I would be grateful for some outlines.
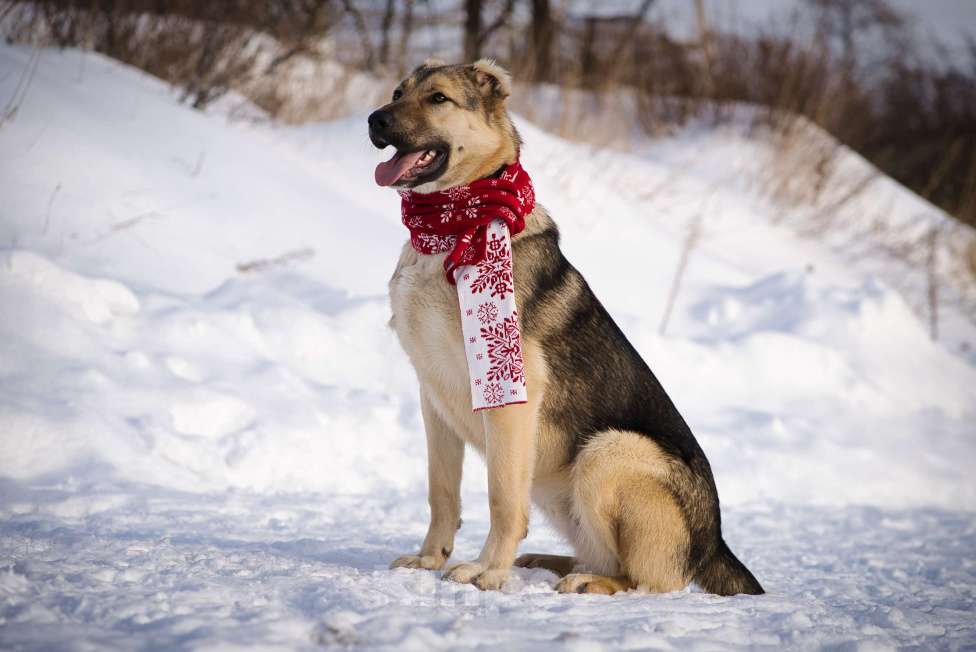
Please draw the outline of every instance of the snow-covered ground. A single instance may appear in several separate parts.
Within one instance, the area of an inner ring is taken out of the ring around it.
[[[0,131],[0,649],[294,649],[354,645],[378,648],[719,649],[739,647],[820,649],[968,648],[976,645],[976,391],[976,329],[948,295],[942,308],[946,341],[931,342],[903,268],[868,245],[868,230],[851,229],[849,248],[799,236],[779,209],[740,179],[761,160],[762,146],[728,131],[689,131],[626,153],[567,143],[521,120],[527,168],[564,233],[564,248],[662,379],[712,461],[723,503],[726,538],[768,589],[767,596],[722,598],[690,590],[668,595],[566,596],[553,593],[554,575],[519,570],[500,594],[440,582],[432,572],[385,569],[391,559],[416,548],[426,528],[424,443],[413,375],[388,328],[385,284],[404,238],[395,195],[372,186],[372,168],[381,157],[366,141],[363,117],[287,129],[191,111],[163,84],[96,55],[44,50],[19,111]],[[473,453],[466,462],[464,525],[455,550],[458,560],[476,555],[488,527],[484,468]],[[946,217],[887,180],[858,197],[894,221],[917,220],[924,229]],[[27,48],[0,47],[0,101],[12,96],[31,55]],[[664,336],[658,331],[690,223],[701,227]],[[524,551],[565,552],[554,533],[534,514]]]

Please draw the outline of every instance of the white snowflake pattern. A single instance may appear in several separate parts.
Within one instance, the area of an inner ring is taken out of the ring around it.
[[[534,205],[534,192],[531,185],[523,190],[516,190],[516,196],[520,206],[525,207]]]
[[[469,265],[474,264],[477,256],[477,253],[475,249],[470,247],[463,251],[460,260],[460,264]],[[465,280],[469,280],[466,277]]]
[[[456,201],[469,198],[471,193],[470,188],[466,186],[454,186],[456,187],[449,188],[443,191],[451,201]]]
[[[447,235],[443,236],[435,234],[425,233],[417,233],[413,238],[415,246],[422,251],[432,253],[440,253],[452,250],[456,242],[456,237],[452,235]]]

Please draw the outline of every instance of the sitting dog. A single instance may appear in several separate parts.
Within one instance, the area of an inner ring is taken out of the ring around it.
[[[527,186],[508,181],[508,170],[518,170],[521,141],[505,106],[512,86],[509,73],[488,59],[465,66],[427,61],[396,87],[391,102],[369,115],[369,136],[376,148],[395,147],[394,157],[376,167],[377,184],[399,188],[404,197],[404,222],[409,227],[410,206],[439,191],[444,197],[464,196],[470,188],[506,185],[529,212],[518,216],[518,201],[508,216],[517,318],[515,373],[524,383],[525,399],[492,409],[473,410],[472,385],[458,292],[465,257],[448,264],[460,243],[471,244],[473,230],[450,237],[421,233],[405,245],[389,285],[393,327],[417,374],[428,449],[430,525],[418,554],[397,558],[391,566],[442,570],[453,551],[455,533],[461,524],[460,486],[465,443],[477,449],[487,464],[491,528],[479,557],[447,568],[442,578],[496,590],[504,585],[512,566],[548,569],[561,576],[557,591],[610,594],[632,588],[653,592],[679,591],[693,581],[707,592],[725,595],[764,593],[758,582],[722,539],[718,496],[708,460],[666,392],[577,271],[560,252],[558,229],[545,209],[524,197]],[[531,500],[572,545],[576,557],[536,554],[515,555],[527,531]],[[430,239],[436,240],[434,249],[423,249]]]

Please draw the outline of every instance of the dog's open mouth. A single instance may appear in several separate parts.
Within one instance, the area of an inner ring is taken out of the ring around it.
[[[438,148],[431,148],[410,152],[398,151],[388,160],[377,165],[374,175],[376,183],[381,186],[414,184],[433,180],[442,167],[446,158],[445,150]]]

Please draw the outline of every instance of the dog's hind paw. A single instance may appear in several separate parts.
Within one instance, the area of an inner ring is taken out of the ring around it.
[[[633,583],[626,577],[613,577],[584,573],[572,573],[563,578],[554,588],[558,593],[581,593],[611,595],[621,591],[626,591],[634,587]]]
[[[422,556],[414,555],[404,555],[394,560],[390,565],[390,569],[403,568],[416,569],[439,570],[443,567],[446,562],[446,557],[426,555]]]

